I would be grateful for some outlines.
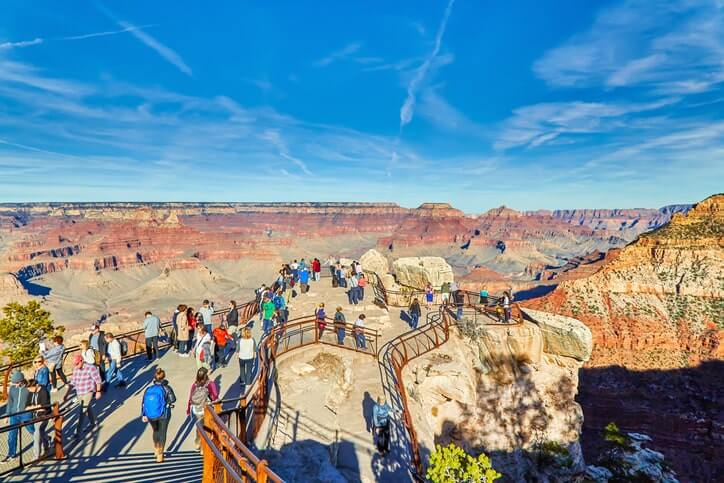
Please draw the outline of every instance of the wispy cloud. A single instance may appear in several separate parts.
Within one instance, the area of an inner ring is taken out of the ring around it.
[[[326,56],[314,62],[313,65],[320,67],[324,67],[329,65],[337,61],[345,59],[358,52],[361,48],[362,44],[358,42],[354,42],[346,45],[342,48],[333,52]]]
[[[45,41],[41,38],[37,38],[28,41],[24,41],[8,42],[0,43],[0,50],[9,50],[15,48],[19,48],[31,46],[41,44]]]
[[[400,110],[400,129],[409,123],[413,119],[417,92],[430,70],[434,60],[440,50],[442,41],[453,6],[455,0],[449,0],[436,34],[432,50],[420,67],[414,73],[407,87],[407,96]]]
[[[687,94],[703,92],[724,81],[724,9],[720,0],[678,0],[667,2],[629,0],[601,10],[590,29],[574,36],[567,42],[545,53],[533,66],[534,73],[551,85],[563,87],[597,87],[612,88],[638,86],[646,86],[659,93]]]
[[[118,24],[129,32],[140,41],[160,55],[164,59],[179,69],[183,73],[189,76],[192,76],[192,70],[176,52],[160,42],[146,32],[131,24],[125,21],[118,21]]]

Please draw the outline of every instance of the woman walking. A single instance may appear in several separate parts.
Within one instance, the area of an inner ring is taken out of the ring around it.
[[[414,298],[409,308],[409,312],[411,319],[411,326],[413,329],[417,329],[418,324],[421,313],[421,309],[419,301],[417,298]]]
[[[180,357],[188,357],[188,353],[190,337],[190,328],[188,320],[187,309],[188,309],[186,305],[179,305],[178,310],[177,321],[178,335],[177,333],[178,345],[178,352]]]
[[[158,463],[163,462],[168,426],[171,415],[171,409],[176,401],[175,393],[168,383],[164,369],[158,368],[155,373],[153,383],[147,387],[144,393],[142,403],[142,419],[144,423],[149,423],[151,427],[156,459]]]
[[[52,386],[51,392],[55,392],[57,389],[57,377],[59,376],[65,386],[68,382],[62,368],[62,361],[65,348],[64,345],[64,340],[62,336],[55,336],[53,339],[54,346],[41,353],[46,360],[46,361],[50,374]]]
[[[251,384],[253,375],[253,367],[256,354],[256,343],[249,328],[243,328],[242,337],[239,341],[239,349],[240,383],[243,391],[247,386]]]
[[[187,416],[193,416],[195,422],[203,419],[205,407],[213,401],[217,400],[219,396],[219,391],[215,383],[208,378],[208,371],[204,366],[198,369],[195,382],[192,384],[189,397],[187,404]],[[194,445],[197,451],[201,451],[200,439],[200,435],[197,428],[195,435]]]
[[[434,290],[431,284],[428,282],[425,288],[425,290],[426,302],[428,311],[430,311],[432,307],[433,300],[434,294]]]
[[[337,334],[337,340],[339,346],[344,344],[346,325],[346,320],[345,316],[342,312],[342,307],[338,305],[334,318],[334,326],[336,330]]]

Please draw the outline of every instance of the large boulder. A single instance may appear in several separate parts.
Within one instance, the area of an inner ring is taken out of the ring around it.
[[[428,282],[434,287],[439,289],[444,282],[454,282],[454,276],[452,268],[442,257],[408,257],[396,259],[393,263],[393,269],[398,283],[417,288],[424,288]]]
[[[585,362],[590,358],[592,349],[592,335],[590,329],[579,320],[569,317],[526,308],[522,309],[525,316],[540,327],[543,335],[543,352],[572,358]]]
[[[370,249],[362,255],[359,260],[364,270],[371,271],[381,275],[385,274],[389,272],[389,263],[386,257],[378,251],[374,249]]]

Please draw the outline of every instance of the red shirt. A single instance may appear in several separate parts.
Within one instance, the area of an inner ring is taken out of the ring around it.
[[[320,272],[321,270],[321,264],[319,261],[315,260],[312,262],[312,266],[313,272]]]
[[[225,347],[227,341],[231,339],[231,338],[226,330],[221,328],[222,327],[218,327],[213,330],[213,335],[217,346],[221,347]]]

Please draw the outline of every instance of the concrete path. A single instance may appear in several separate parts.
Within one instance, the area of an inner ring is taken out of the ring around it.
[[[202,468],[200,455],[194,450],[194,428],[191,419],[186,417],[186,404],[196,370],[194,358],[182,358],[167,349],[158,361],[147,363],[144,356],[137,357],[123,368],[125,377],[131,380],[126,388],[111,388],[94,407],[100,423],[96,429],[67,447],[68,457],[63,461],[47,460],[5,478],[9,482],[103,482],[112,483],[151,482],[200,482]],[[367,366],[363,376],[350,394],[348,404],[354,410],[344,418],[322,417],[307,418],[308,426],[326,429],[338,427],[345,436],[345,444],[337,446],[338,464],[349,481],[408,481],[407,465],[408,457],[400,425],[393,430],[392,452],[383,459],[374,451],[366,417],[371,417],[370,401],[389,389],[386,377],[375,359],[326,345],[324,349],[350,355]],[[349,305],[344,289],[332,287],[329,278],[312,284],[310,291],[293,299],[290,305],[290,318],[312,314],[318,302],[325,302],[328,316],[333,316],[336,305],[343,306],[349,324],[363,311],[368,317],[368,327],[379,329],[382,335],[378,347],[396,336],[409,330],[409,326],[400,317],[399,309],[388,312],[372,304],[372,289],[367,287],[366,299],[362,305],[355,307]],[[159,366],[166,370],[168,380],[176,393],[178,401],[173,411],[169,428],[166,461],[158,465],[154,460],[150,427],[140,420],[141,395]],[[220,387],[223,399],[239,396],[238,364],[234,358],[230,365],[213,373],[213,378]],[[305,433],[304,437],[328,445],[329,438],[321,431]],[[65,424],[64,437],[69,438],[75,434],[76,418],[74,414]],[[302,416],[307,408],[302,400],[297,408],[287,405],[286,411],[298,411]],[[258,318],[253,327],[254,336],[258,340],[262,334]]]

